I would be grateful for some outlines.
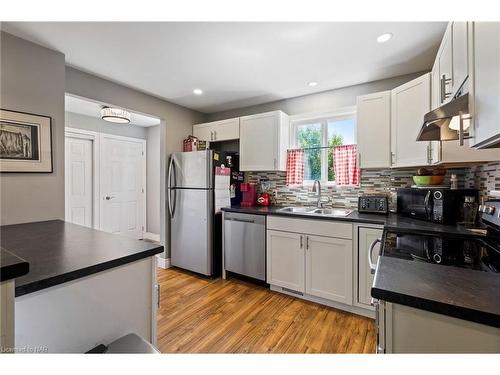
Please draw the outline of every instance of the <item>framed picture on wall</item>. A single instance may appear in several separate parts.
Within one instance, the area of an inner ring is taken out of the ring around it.
[[[8,110],[0,109],[0,172],[50,173],[53,172],[52,159],[51,127],[51,117]]]

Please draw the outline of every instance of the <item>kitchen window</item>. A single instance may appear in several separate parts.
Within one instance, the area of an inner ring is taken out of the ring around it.
[[[291,131],[293,148],[299,148],[304,149],[304,184],[312,184],[314,180],[319,180],[324,183],[335,184],[335,175],[333,165],[333,152],[332,147],[341,145],[356,144],[356,116],[355,107],[350,107],[332,113],[314,116],[296,116],[291,119]]]

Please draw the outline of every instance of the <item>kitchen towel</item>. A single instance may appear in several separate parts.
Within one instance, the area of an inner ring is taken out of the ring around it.
[[[286,185],[302,185],[304,178],[304,149],[296,149],[292,150],[287,150],[287,158],[286,181]]]
[[[338,186],[358,186],[360,173],[357,163],[357,145],[354,144],[350,145],[344,145],[333,147],[333,164],[335,175],[335,184]]]

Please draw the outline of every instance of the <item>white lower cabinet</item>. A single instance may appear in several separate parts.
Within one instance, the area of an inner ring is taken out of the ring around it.
[[[382,239],[383,229],[381,228],[365,227],[358,227],[357,242],[357,303],[363,305],[367,306],[367,308],[373,309],[371,306],[371,289],[374,277],[371,273],[370,266],[368,260],[368,254],[370,246],[378,239]],[[371,261],[376,264],[380,249],[380,243],[376,243],[371,256]]]
[[[339,302],[346,304],[352,304],[352,241],[348,240],[328,237],[305,235],[305,242],[306,253],[305,270],[306,278],[305,289],[306,293],[312,295]]]
[[[330,301],[337,307],[353,305],[353,261],[352,224],[321,220],[291,219],[281,217],[269,216],[267,220],[267,281],[272,287],[281,287],[283,291],[301,295],[307,299],[326,304]],[[301,232],[296,232],[299,227]]]
[[[299,292],[304,292],[305,288],[304,281],[305,272],[304,263],[304,236],[300,234],[280,231],[268,230],[267,233],[267,283]]]

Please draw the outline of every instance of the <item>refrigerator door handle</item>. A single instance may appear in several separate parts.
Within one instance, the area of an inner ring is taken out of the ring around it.
[[[171,195],[173,191],[175,195],[175,190],[173,189],[168,189],[168,206],[171,219],[172,217],[173,219],[174,212],[172,202]]]
[[[174,165],[175,167],[174,159],[174,155],[172,155],[170,160],[168,174],[168,204],[169,212],[172,219],[174,215],[176,193],[174,189],[171,189],[172,174],[174,176],[174,180],[175,180],[175,176]],[[174,201],[172,204],[172,193],[174,193]]]
[[[174,165],[174,155],[172,155],[170,160],[168,172],[167,182],[167,186],[168,188],[172,187],[171,184],[171,179],[173,171]]]

